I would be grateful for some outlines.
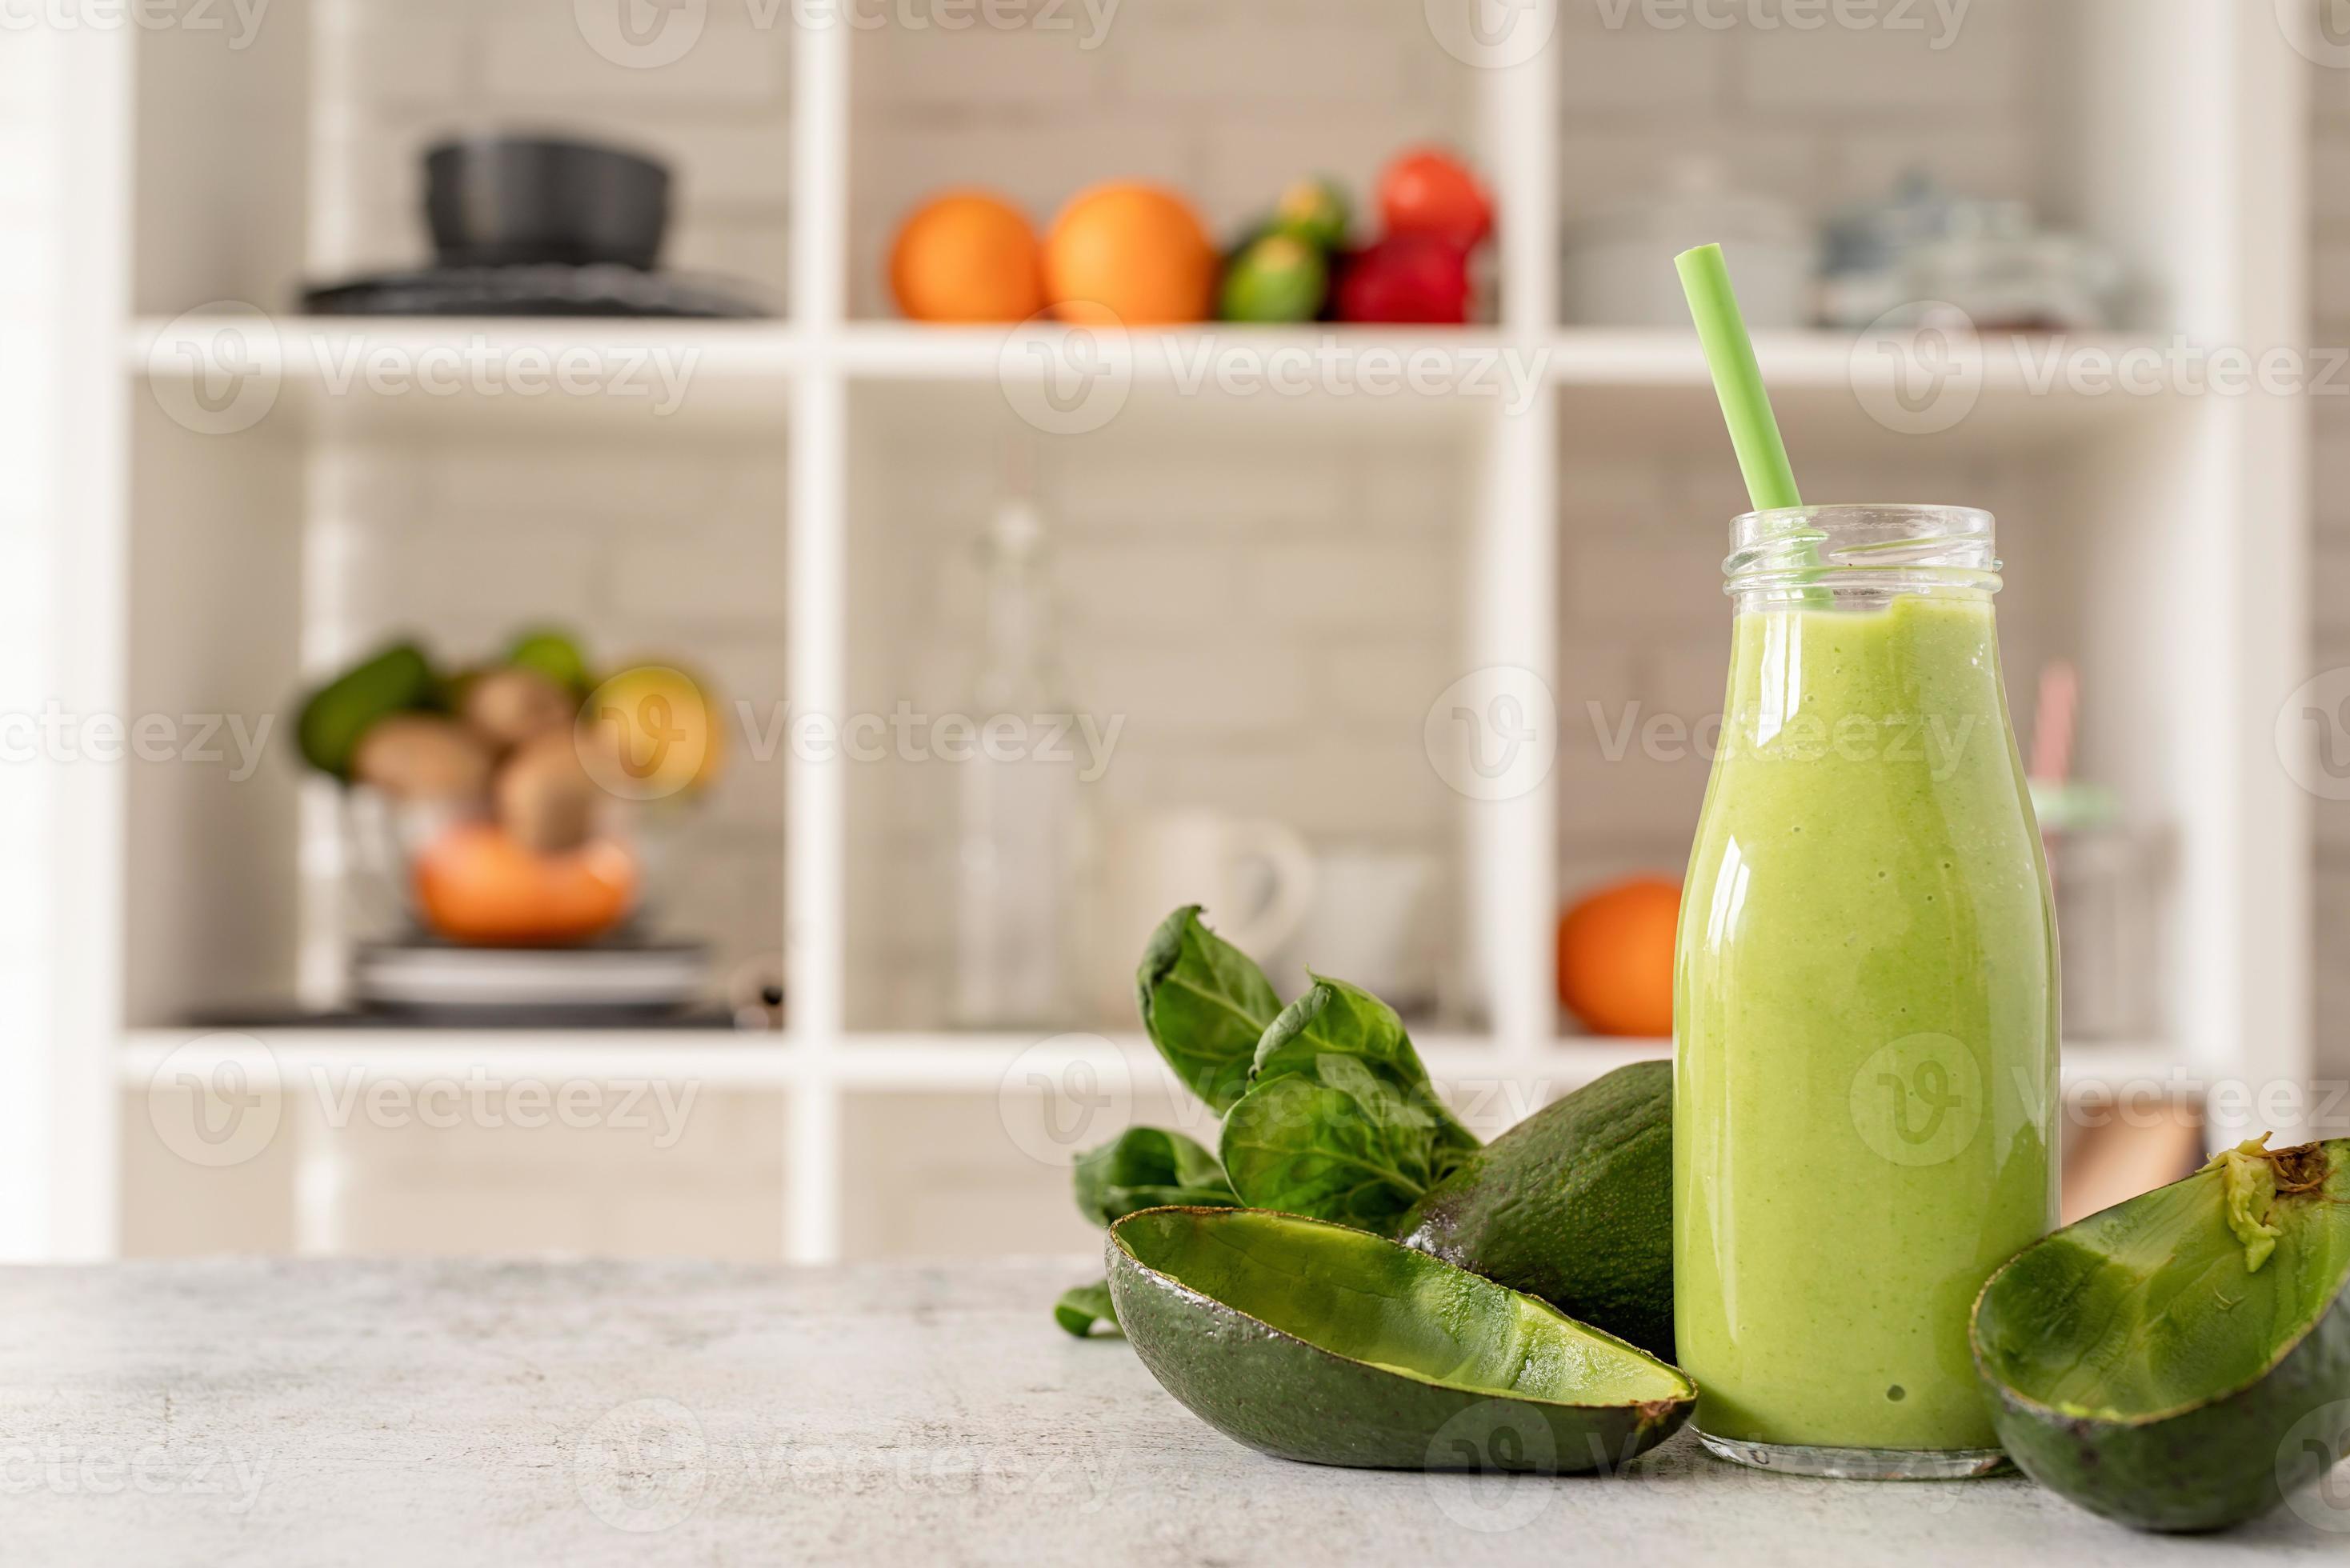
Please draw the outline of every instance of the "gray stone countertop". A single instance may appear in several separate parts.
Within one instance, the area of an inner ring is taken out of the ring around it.
[[[2086,1568],[2252,1561],[2350,1563],[2350,1510],[2333,1533],[2285,1511],[2224,1538],[2165,1540],[2116,1528],[2020,1480],[1900,1486],[1821,1482],[1748,1472],[1708,1460],[1686,1435],[1613,1477],[1539,1479],[1347,1471],[1281,1462],[1229,1442],[1165,1396],[1119,1339],[1073,1340],[1052,1324],[1049,1302],[1094,1265],[1074,1259],[806,1270],[696,1263],[234,1260],[0,1272],[0,1563],[424,1563],[441,1568],[540,1563],[1670,1563],[1952,1565],[2043,1561]]]

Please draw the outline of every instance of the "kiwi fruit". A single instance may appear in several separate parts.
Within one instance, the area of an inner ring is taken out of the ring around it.
[[[582,763],[569,729],[542,735],[516,749],[499,771],[495,785],[495,805],[498,818],[511,837],[540,854],[560,854],[577,847],[592,835],[599,792]]]
[[[569,690],[543,672],[532,669],[508,668],[483,672],[465,685],[460,703],[463,722],[502,751],[512,749],[555,732],[567,733],[576,714],[577,700]]]
[[[391,714],[377,721],[361,734],[352,754],[352,777],[401,800],[477,800],[486,793],[494,760],[486,744],[465,727],[442,716],[414,712]]]

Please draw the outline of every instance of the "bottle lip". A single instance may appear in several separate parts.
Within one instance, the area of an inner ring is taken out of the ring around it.
[[[1923,503],[1862,503],[1759,510],[1741,514],[1731,521],[1731,552],[1723,562],[1726,592],[1756,602],[1816,603],[1825,590],[1832,598],[1840,593],[1873,601],[1901,593],[1988,596],[2001,587],[1993,514],[1981,508]]]

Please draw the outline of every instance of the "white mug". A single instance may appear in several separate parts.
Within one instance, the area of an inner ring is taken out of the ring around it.
[[[1134,975],[1148,939],[1167,915],[1183,905],[1200,904],[1204,920],[1219,936],[1262,961],[1292,939],[1313,902],[1315,869],[1309,847],[1295,831],[1275,821],[1234,819],[1203,808],[1133,816],[1113,826],[1101,863],[1100,918],[1097,927],[1097,1004],[1106,1018],[1130,1028],[1135,1023]]]
[[[1315,896],[1294,940],[1266,960],[1267,971],[1285,1000],[1305,992],[1308,971],[1357,984],[1400,1009],[1411,1012],[1430,1005],[1436,995],[1440,975],[1435,897],[1443,868],[1438,857],[1430,854],[1349,848],[1334,850],[1316,859]]]

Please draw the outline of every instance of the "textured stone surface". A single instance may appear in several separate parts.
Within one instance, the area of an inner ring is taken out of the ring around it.
[[[802,1272],[716,1264],[202,1262],[0,1273],[0,1562],[219,1563],[1949,1563],[2063,1560],[2074,1568],[2249,1560],[2342,1563],[2350,1542],[2283,1514],[2220,1542],[2149,1539],[2105,1524],[2018,1480],[1880,1488],[1757,1476],[1705,1461],[1685,1437],[1613,1479],[1505,1480],[1320,1469],[1266,1459],[1225,1441],[1165,1397],[1119,1341],[1074,1342],[1051,1325],[1047,1303],[1088,1265],[1070,1261]]]

